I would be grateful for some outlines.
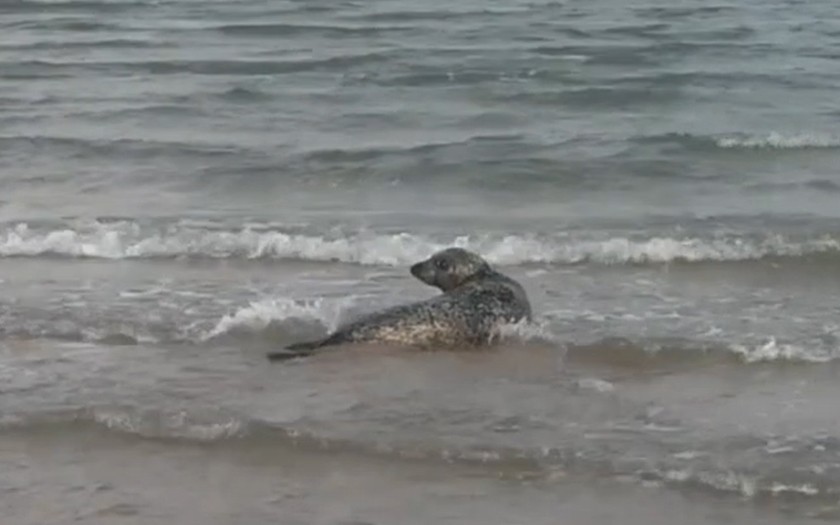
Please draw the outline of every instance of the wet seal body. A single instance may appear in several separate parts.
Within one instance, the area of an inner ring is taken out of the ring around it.
[[[307,355],[324,347],[351,343],[374,342],[420,347],[477,346],[489,344],[493,340],[500,325],[531,319],[531,307],[525,291],[519,283],[495,270],[479,255],[460,248],[449,248],[436,253],[427,259],[411,266],[410,273],[422,282],[438,288],[444,293],[427,300],[394,307],[369,315],[343,326],[324,339],[290,345],[283,350],[267,354],[270,360],[281,360]]]

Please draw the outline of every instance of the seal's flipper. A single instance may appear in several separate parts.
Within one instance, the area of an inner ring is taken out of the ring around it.
[[[291,344],[286,346],[284,350],[295,352],[310,353],[323,345],[323,340],[318,340],[316,341],[309,341]]]
[[[281,350],[267,353],[266,356],[269,361],[283,361],[303,357],[311,356],[311,352],[306,352],[290,351],[283,349],[285,350]]]
[[[318,348],[322,346],[323,340],[319,340],[317,341],[310,341],[297,343],[286,346],[284,349],[268,353],[267,358],[271,361],[280,361],[309,356],[315,352]]]

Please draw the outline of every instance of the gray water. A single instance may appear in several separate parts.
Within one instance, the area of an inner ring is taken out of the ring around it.
[[[0,507],[10,523],[459,523],[783,523],[840,518],[840,425],[836,403],[840,353],[840,128],[840,21],[840,5],[830,1],[496,2],[149,0],[5,0],[0,5]],[[290,363],[268,364],[265,351],[326,332],[359,314],[435,293],[408,275],[408,265],[449,244],[472,248],[526,287],[537,315],[533,326],[511,327],[504,346],[479,353],[357,349]]]

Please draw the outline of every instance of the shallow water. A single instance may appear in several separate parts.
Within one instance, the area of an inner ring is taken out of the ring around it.
[[[838,50],[840,8],[830,2],[669,3],[646,1],[459,3],[136,0],[9,1],[0,6],[0,448],[0,502],[12,524],[83,522],[190,523],[347,522],[555,523],[561,515],[576,523],[744,523],[839,518],[840,432],[836,415],[840,262]],[[472,248],[525,285],[537,313],[534,326],[512,327],[502,347],[482,352],[411,353],[389,348],[361,348],[270,366],[263,353],[289,342],[320,335],[359,314],[435,293],[407,275],[408,265],[449,244]]]

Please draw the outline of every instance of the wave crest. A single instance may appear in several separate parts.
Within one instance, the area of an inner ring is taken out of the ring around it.
[[[797,345],[777,342],[776,337],[771,337],[766,343],[750,346],[739,344],[729,345],[728,349],[747,364],[766,362],[787,362],[824,363],[832,361],[838,357],[834,348],[829,351],[818,348],[807,349]]]
[[[497,334],[498,339],[502,341],[519,341],[529,343],[546,343],[559,345],[563,343],[560,337],[551,330],[550,323],[548,318],[535,319],[530,322],[524,320],[514,323],[504,324],[498,327]]]
[[[247,424],[240,419],[233,417],[225,417],[220,420],[214,415],[203,417],[185,410],[178,410],[166,412],[144,411],[130,411],[119,409],[99,409],[93,411],[92,418],[93,422],[120,432],[152,438],[177,438],[195,441],[202,441],[213,442],[246,434]]]
[[[322,262],[338,262],[366,265],[404,266],[417,261],[444,247],[457,246],[477,251],[493,264],[510,265],[534,263],[549,264],[651,264],[677,262],[732,261],[756,260],[771,257],[795,257],[819,254],[840,254],[840,241],[831,236],[798,239],[781,235],[751,236],[728,235],[707,237],[616,237],[600,239],[580,239],[559,233],[551,235],[487,234],[454,236],[447,238],[426,236],[405,232],[389,234],[362,231],[346,234],[311,234],[247,227],[237,230],[226,230],[180,225],[172,225],[151,231],[133,222],[97,223],[85,227],[39,230],[22,223],[0,232],[0,257],[28,257],[49,256],[115,259],[194,258],[291,259]]]
[[[261,332],[267,330],[272,324],[298,321],[314,321],[331,331],[335,330],[350,305],[356,301],[357,297],[350,297],[334,301],[318,298],[308,301],[285,298],[274,298],[251,302],[248,306],[240,308],[233,313],[222,317],[213,328],[202,337],[203,340],[209,340],[224,335],[231,335],[244,332]]]
[[[806,133],[786,135],[776,132],[761,136],[754,136],[748,135],[724,137],[715,139],[715,143],[718,147],[726,149],[776,149],[781,150],[827,148],[840,148],[840,137],[833,135],[814,133]]]

